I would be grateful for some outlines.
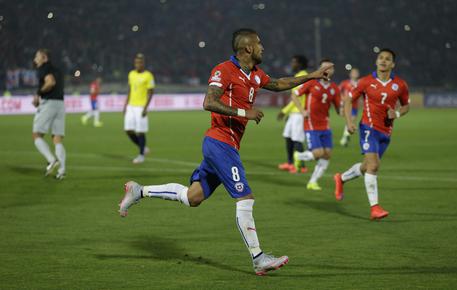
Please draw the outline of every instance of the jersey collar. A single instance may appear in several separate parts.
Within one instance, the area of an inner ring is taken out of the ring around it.
[[[233,55],[230,57],[230,61],[236,66],[240,69],[241,69],[241,67],[238,60],[235,55]],[[252,70],[255,71],[257,70],[257,66],[254,66]]]
[[[377,71],[373,71],[372,74],[372,75],[374,78],[378,79]],[[396,75],[392,72],[391,71],[390,78],[391,79],[393,80],[395,76]]]

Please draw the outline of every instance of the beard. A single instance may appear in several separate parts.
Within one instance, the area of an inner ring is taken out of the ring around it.
[[[260,55],[253,55],[252,58],[256,66],[257,65],[258,65],[262,63],[262,56]]]

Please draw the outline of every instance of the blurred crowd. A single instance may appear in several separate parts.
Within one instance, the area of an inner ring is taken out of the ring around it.
[[[320,56],[331,58],[337,65],[336,79],[340,80],[346,77],[345,65],[358,66],[363,74],[373,70],[375,51],[386,46],[397,52],[397,72],[413,86],[428,87],[456,88],[457,70],[457,26],[454,19],[457,12],[457,1],[447,0],[428,1],[400,0],[367,1],[363,0],[308,1],[292,0],[283,1],[275,0],[252,1],[180,0],[88,1],[51,0],[34,1],[18,0],[14,1],[0,0],[0,45],[2,52],[2,61],[0,67],[0,89],[14,90],[19,87],[36,85],[36,80],[31,72],[33,55],[36,48],[45,47],[51,49],[53,61],[59,64],[67,76],[67,82],[76,84],[87,81],[99,75],[108,81],[125,82],[127,73],[131,68],[134,54],[140,51],[146,55],[148,68],[154,72],[158,83],[173,83],[197,86],[205,83],[212,66],[227,59],[231,53],[231,33],[239,27],[252,27],[259,32],[265,48],[263,69],[273,76],[290,75],[289,60],[293,54],[305,54],[310,60],[310,66],[314,66],[317,58],[316,51],[320,51]],[[316,50],[316,30],[320,39],[320,49]]]

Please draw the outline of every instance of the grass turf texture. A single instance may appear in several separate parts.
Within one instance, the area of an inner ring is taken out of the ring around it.
[[[158,184],[172,182],[188,183],[189,175],[200,161],[202,136],[209,124],[209,114],[204,112],[170,112],[150,113],[151,132],[147,134],[152,153],[144,164],[134,166],[130,161],[138,152],[122,132],[122,114],[102,114],[104,128],[83,127],[79,121],[80,115],[68,115],[66,145],[68,160],[68,178],[60,182],[43,176],[44,160],[35,149],[31,139],[32,116],[0,116],[1,141],[0,160],[1,197],[0,254],[0,289],[116,289],[120,288],[193,289],[411,289],[416,288],[453,289],[457,282],[457,214],[456,210],[457,192],[456,147],[457,115],[455,110],[415,110],[397,122],[391,144],[382,162],[379,180],[381,204],[392,214],[381,222],[369,222],[369,208],[362,178],[347,184],[345,201],[339,203],[334,200],[332,174],[344,170],[361,159],[357,136],[348,148],[335,147],[329,169],[320,183],[324,190],[320,192],[307,191],[304,187],[310,175],[291,175],[277,170],[276,165],[285,160],[284,143],[281,134],[283,123],[275,121],[276,110],[267,109],[265,118],[258,127],[250,122],[240,152],[256,199],[254,214],[262,248],[277,255],[288,254],[291,263],[266,277],[257,277],[253,273],[249,256],[235,224],[235,205],[222,186],[200,208],[188,208],[175,202],[147,198],[132,208],[127,219],[118,217],[117,203],[122,198],[124,181],[131,179],[147,184]],[[334,141],[337,146],[343,124],[341,117],[333,116]]]

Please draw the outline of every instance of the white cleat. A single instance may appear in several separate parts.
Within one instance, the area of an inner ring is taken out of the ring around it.
[[[142,186],[139,184],[133,181],[128,181],[124,186],[125,195],[119,204],[119,212],[121,217],[125,217],[127,216],[129,207],[138,202],[141,198],[141,194]]]
[[[132,160],[133,164],[137,164],[142,163],[146,160],[145,159],[144,155],[139,155],[134,159]]]
[[[56,169],[58,168],[60,164],[58,160],[56,158],[56,160],[48,164],[46,168],[45,176],[47,176],[52,175],[55,170]]]
[[[274,256],[262,253],[260,256],[255,259],[254,259],[253,263],[255,274],[261,276],[266,275],[268,271],[272,271],[277,270],[288,263],[290,259],[286,256],[282,256],[278,258],[274,257]]]
[[[65,172],[58,172],[55,177],[55,179],[60,180],[62,180],[67,177],[66,176]]]

